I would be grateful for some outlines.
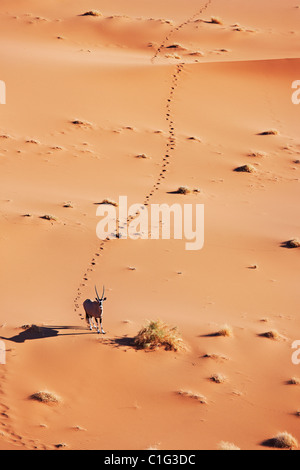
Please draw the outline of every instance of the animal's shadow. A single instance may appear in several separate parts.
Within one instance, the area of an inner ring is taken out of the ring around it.
[[[30,325],[32,326],[25,327],[23,331],[14,336],[10,337],[0,337],[7,341],[11,341],[17,343],[23,343],[26,341],[31,340],[42,339],[51,337],[64,336],[71,336],[76,335],[89,334],[89,332],[84,328],[76,326],[44,326]],[[60,330],[85,330],[85,333],[61,333]]]

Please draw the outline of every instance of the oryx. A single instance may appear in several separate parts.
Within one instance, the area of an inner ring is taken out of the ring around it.
[[[102,327],[103,304],[103,303],[106,299],[106,297],[104,297],[105,292],[105,288],[103,285],[103,293],[101,299],[99,296],[96,285],[95,287],[95,291],[97,296],[95,300],[95,301],[88,299],[84,301],[83,305],[86,315],[86,320],[89,324],[91,331],[93,328],[97,329],[98,334],[100,333],[98,321],[98,318],[100,321],[101,334],[106,334]],[[95,325],[93,319],[95,318],[97,326]]]

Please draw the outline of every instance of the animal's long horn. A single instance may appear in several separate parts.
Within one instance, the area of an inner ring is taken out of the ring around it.
[[[105,287],[103,284],[103,290],[102,299],[104,299],[105,291]]]
[[[97,289],[96,285],[95,284],[95,289],[98,300],[100,301],[100,299]]]

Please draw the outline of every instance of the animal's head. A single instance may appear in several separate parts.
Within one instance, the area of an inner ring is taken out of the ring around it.
[[[103,303],[106,299],[105,294],[105,288],[103,285],[103,291],[101,299],[98,293],[96,285],[95,288],[96,296],[96,300],[98,303],[100,308],[102,309],[103,307]]]

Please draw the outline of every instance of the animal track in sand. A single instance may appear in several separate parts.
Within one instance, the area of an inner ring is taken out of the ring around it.
[[[173,117],[173,108],[174,96],[182,73],[184,69],[184,63],[179,63],[176,67],[171,79],[171,85],[169,94],[167,98],[166,111],[165,118],[168,125],[168,134],[165,153],[162,158],[161,169],[157,178],[152,187],[152,188],[144,198],[143,204],[147,206],[156,191],[158,191],[162,182],[166,177],[167,169],[174,151],[176,148],[176,132],[175,121]],[[167,44],[173,34],[192,22],[210,6],[213,0],[208,0],[198,11],[187,20],[175,28],[170,31],[156,51],[150,62],[154,63],[163,48],[167,48]],[[108,238],[100,243],[97,251],[93,255],[93,257],[102,256],[106,245],[111,240]],[[81,283],[78,289],[76,299],[74,299],[75,311],[78,312],[80,300],[82,296],[82,291],[81,287],[85,287],[85,284]],[[83,123],[80,121],[73,121],[72,123],[80,127],[83,126],[88,128],[90,123]],[[136,214],[127,218],[127,224],[135,218],[138,214],[138,211]],[[80,318],[83,319],[82,315],[79,314]]]

